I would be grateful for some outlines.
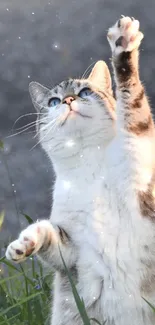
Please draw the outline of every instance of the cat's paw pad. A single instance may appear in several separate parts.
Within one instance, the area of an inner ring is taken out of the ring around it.
[[[130,52],[135,49],[139,47],[144,36],[142,32],[138,31],[140,26],[139,21],[133,18],[127,17],[123,17],[117,21],[115,25],[108,30],[107,38],[109,42],[113,54],[117,55],[123,52]]]
[[[37,223],[32,225],[31,225],[23,231],[21,233],[18,239],[12,242],[8,247],[6,251],[6,258],[13,261],[18,262],[24,261],[25,259],[33,253],[36,253],[40,248],[43,242],[43,237],[41,233],[41,229],[38,222],[38,225]]]

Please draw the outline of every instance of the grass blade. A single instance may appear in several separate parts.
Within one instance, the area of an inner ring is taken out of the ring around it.
[[[7,319],[8,322],[14,319],[19,316],[20,316],[20,313],[17,314]],[[1,322],[0,321],[0,325],[2,325],[6,324],[6,320],[5,320]]]
[[[2,212],[1,210],[0,217],[0,228],[1,228],[4,221],[4,217],[5,215],[4,209]]]
[[[2,140],[0,140],[0,149],[4,149],[4,144]]]
[[[11,276],[9,276],[7,277],[2,279],[1,281],[0,279],[0,285],[6,282],[15,278],[19,278],[19,274],[15,274]]]
[[[20,306],[25,303],[31,300],[32,299],[33,299],[39,295],[43,294],[41,293],[43,292],[38,292],[36,293],[31,295],[23,299],[22,299],[16,303],[12,306],[7,308],[2,312],[0,312],[0,316],[4,315],[14,308],[18,306]]]
[[[155,307],[149,302],[144,298],[142,297],[144,301],[148,304],[153,311],[154,313],[155,311]]]
[[[2,257],[2,259],[0,259],[0,263],[1,262],[5,264],[11,268],[19,272],[21,271],[17,268],[10,262],[5,259],[5,257]]]
[[[84,325],[90,325],[90,321],[88,316],[86,310],[84,302],[80,297],[78,293],[75,285],[70,274],[70,272],[69,272],[62,255],[60,248],[59,249],[61,258],[67,275],[70,283],[71,285],[72,290],[76,304],[82,319]]]
[[[5,256],[4,256],[0,258],[0,262],[3,262],[5,260]]]
[[[33,286],[34,286],[34,282],[27,276],[24,270],[24,269],[20,263],[21,272],[23,275],[25,279],[25,281],[27,281]]]
[[[23,214],[24,218],[25,217],[29,224],[33,224],[34,222],[31,217],[26,214]]]

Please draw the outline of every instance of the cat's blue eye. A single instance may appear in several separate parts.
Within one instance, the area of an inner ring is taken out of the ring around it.
[[[54,107],[60,104],[61,100],[58,98],[56,97],[54,97],[50,99],[48,103],[49,108],[50,107]]]
[[[91,89],[87,87],[87,88],[82,89],[79,93],[78,96],[82,98],[85,98],[92,94],[92,93]]]

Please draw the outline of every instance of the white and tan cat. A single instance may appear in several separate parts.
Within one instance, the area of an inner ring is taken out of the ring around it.
[[[95,111],[93,104],[89,105],[89,109],[84,109],[86,103],[84,102],[83,111],[78,104],[78,99],[74,100],[75,106],[74,110],[80,110],[81,116],[77,111],[75,120],[75,112],[71,113],[67,105],[69,114],[65,112],[66,123],[62,122],[62,128],[56,129],[55,134],[51,136],[49,126],[48,135],[40,130],[40,135],[45,137],[42,143],[54,163],[57,175],[61,175],[56,185],[51,223],[44,221],[29,227],[21,233],[18,240],[10,244],[7,250],[6,257],[20,261],[32,252],[37,252],[48,263],[57,269],[57,273],[53,325],[82,324],[71,293],[63,284],[63,271],[58,249],[58,242],[69,267],[77,270],[77,286],[79,293],[84,299],[89,316],[97,319],[102,323],[105,319],[108,325],[155,325],[155,314],[142,298],[143,297],[154,303],[155,299],[155,202],[154,198],[155,138],[155,131],[150,109],[144,89],[139,79],[138,62],[138,48],[144,35],[139,30],[139,21],[124,16],[108,31],[108,38],[112,51],[113,66],[116,84],[117,105],[116,135],[113,126],[113,118],[110,118],[114,101],[111,96],[111,91],[108,92],[108,96],[102,98],[103,107],[102,111],[95,101]],[[31,89],[33,101],[44,110],[47,106],[48,90],[34,84]],[[71,155],[69,161],[63,139],[70,141]],[[54,205],[65,191],[69,193],[64,203],[60,200],[60,206]],[[67,97],[68,105],[74,98],[72,94],[68,92]],[[53,150],[53,144],[59,137],[60,141],[58,145]],[[58,116],[62,119],[56,108],[55,115],[52,119]],[[84,165],[79,163],[84,156],[86,160]],[[89,90],[85,89],[87,96],[91,97]],[[93,173],[90,173],[92,166],[96,166]],[[81,149],[81,143],[83,143],[83,153]],[[72,139],[66,138],[66,134]],[[61,174],[62,168],[65,173]],[[74,179],[69,177],[74,175]]]
[[[103,164],[105,148],[114,136],[115,114],[115,101],[112,94],[110,74],[106,65],[103,61],[98,61],[87,80],[67,80],[50,90],[34,82],[30,84],[30,92],[34,105],[40,114],[38,131],[41,143],[52,162],[57,176],[53,197],[54,201],[52,212],[50,219],[41,221],[30,226],[21,233],[18,239],[9,245],[6,254],[7,258],[15,261],[20,262],[32,253],[38,253],[40,258],[52,268],[56,269],[55,287],[52,324],[68,324],[68,319],[73,319],[75,312],[75,305],[68,279],[64,272],[63,264],[60,256],[58,243],[62,252],[65,262],[76,279],[77,271],[77,261],[79,258],[79,246],[83,246],[82,241],[86,240],[85,235],[87,224],[91,218],[92,213],[98,213],[102,216],[100,209],[100,193],[102,187],[103,177]],[[94,296],[96,296],[96,286],[90,298],[94,303]],[[72,311],[68,314],[69,309]],[[94,277],[90,281],[94,281]]]

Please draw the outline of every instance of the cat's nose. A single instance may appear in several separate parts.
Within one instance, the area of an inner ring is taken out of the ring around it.
[[[74,102],[75,98],[71,96],[69,96],[63,99],[63,103],[65,103],[69,105],[72,103],[73,100]]]

